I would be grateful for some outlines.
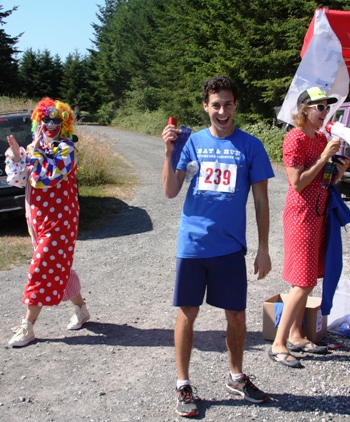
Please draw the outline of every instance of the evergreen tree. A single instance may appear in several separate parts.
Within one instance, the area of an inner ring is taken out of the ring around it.
[[[19,65],[19,69],[20,91],[21,96],[32,99],[38,99],[39,95],[40,84],[39,71],[39,62],[38,53],[36,53],[30,48],[25,50],[20,60]]]
[[[38,52],[38,73],[39,85],[38,96],[42,98],[47,96],[52,98],[56,98],[57,88],[59,85],[61,77],[61,74],[56,72],[55,62],[48,49],[46,49],[42,52]]]
[[[6,34],[5,30],[1,28],[0,33],[0,95],[15,96],[18,92],[18,63],[15,57],[19,52],[15,46],[22,34],[22,33],[15,37],[11,37]],[[4,6],[0,5],[0,27],[6,24],[5,19],[18,9],[17,5],[10,10],[2,12]]]
[[[60,87],[60,97],[72,107],[79,104],[80,108],[84,108],[87,102],[87,82],[86,78],[89,76],[85,74],[86,67],[82,58],[78,51],[73,52],[75,53],[68,55],[64,64],[64,70]]]

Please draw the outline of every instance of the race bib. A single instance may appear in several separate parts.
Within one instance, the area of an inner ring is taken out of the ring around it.
[[[199,179],[198,188],[199,190],[210,191],[225,192],[232,193],[236,190],[237,165],[228,163],[221,163],[217,161],[215,162],[201,162]]]

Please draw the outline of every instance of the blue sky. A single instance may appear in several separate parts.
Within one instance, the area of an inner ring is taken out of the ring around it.
[[[68,54],[72,53],[76,50],[83,56],[88,53],[86,49],[94,46],[90,40],[95,38],[91,23],[100,23],[95,13],[99,13],[98,5],[106,5],[104,0],[16,0],[0,0],[0,5],[3,6],[2,12],[12,9],[15,6],[19,6],[17,11],[13,12],[9,17],[4,20],[7,23],[1,27],[9,36],[14,37],[24,32],[16,46],[21,51],[31,48],[35,51],[48,49],[52,56],[59,55],[64,63]]]

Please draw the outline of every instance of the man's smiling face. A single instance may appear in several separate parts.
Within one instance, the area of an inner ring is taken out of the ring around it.
[[[223,137],[228,136],[232,134],[234,130],[234,126],[232,121],[236,107],[235,99],[232,92],[227,90],[222,90],[217,93],[210,93],[209,95],[208,104],[204,103],[203,106],[205,110],[208,114],[210,118],[211,124],[210,130],[212,134],[217,137]]]

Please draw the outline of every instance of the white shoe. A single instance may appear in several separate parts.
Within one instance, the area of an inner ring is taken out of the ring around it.
[[[29,321],[23,318],[22,323],[22,324],[16,327],[12,328],[12,329],[15,333],[15,334],[11,339],[9,342],[10,345],[14,347],[22,347],[27,345],[31,342],[35,340],[35,337],[33,329],[33,324]]]
[[[85,304],[80,308],[78,305],[74,305],[75,309],[75,312],[66,328],[69,330],[76,330],[81,328],[83,324],[89,320],[90,319],[90,315]]]

